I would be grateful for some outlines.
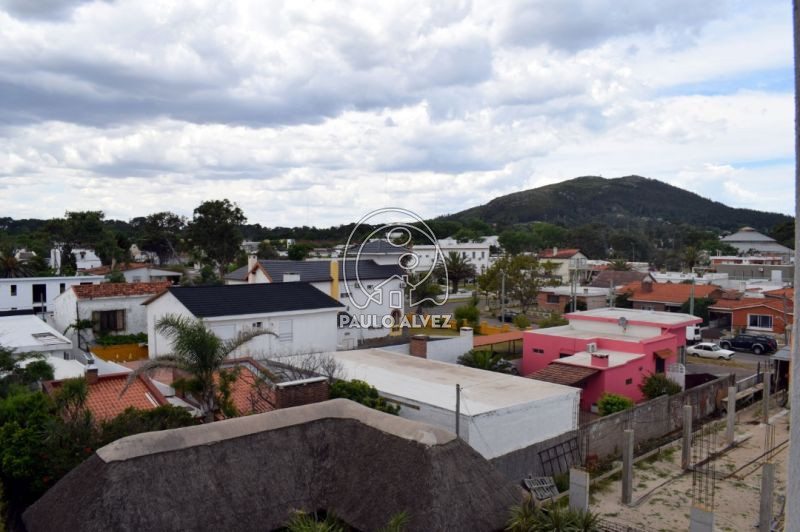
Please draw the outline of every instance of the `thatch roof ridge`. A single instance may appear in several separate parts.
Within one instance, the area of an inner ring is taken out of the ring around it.
[[[330,510],[360,531],[382,528],[393,514],[406,511],[410,519],[406,531],[453,530],[502,530],[511,505],[519,503],[521,492],[464,441],[443,430],[378,412],[344,400],[336,400],[204,425],[122,440],[103,449],[104,459],[97,453],[65,476],[22,515],[27,531],[79,530],[88,532],[114,530],[221,530],[254,531],[273,530],[285,524],[294,509]],[[154,444],[153,452],[143,453],[146,440]],[[225,436],[215,441],[197,432]]]
[[[386,416],[377,411],[345,399],[333,399],[316,404],[315,408],[293,407],[262,414],[239,417],[208,424],[132,435],[113,442],[97,450],[97,454],[105,463],[126,460],[150,454],[175,451],[195,446],[204,445],[266,431],[328,418],[341,418],[357,420],[383,432],[429,446],[443,444],[455,439],[455,435],[441,428],[408,420],[397,416]]]

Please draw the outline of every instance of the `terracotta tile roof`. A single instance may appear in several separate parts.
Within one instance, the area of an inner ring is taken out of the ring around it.
[[[86,402],[86,406],[97,421],[111,420],[129,407],[133,407],[142,410],[148,410],[168,403],[164,397],[147,378],[141,376],[134,381],[124,394],[120,395],[127,382],[128,372],[99,376],[97,382],[88,384],[88,394]],[[45,388],[50,394],[65,381],[50,381],[45,384]]]
[[[629,301],[659,302],[677,304],[682,304],[690,298],[693,287],[689,284],[657,283],[651,283],[652,291],[648,292],[642,291],[642,282],[631,282],[624,287],[621,291],[631,293]],[[721,294],[721,288],[715,285],[694,285],[694,294],[695,298],[702,298],[711,297]]]
[[[231,400],[236,410],[239,415],[245,415],[268,412],[274,410],[275,396],[273,389],[245,365],[236,365],[236,369],[239,373],[238,377],[231,386]],[[216,379],[218,383],[218,375]]]
[[[585,367],[568,364],[563,364],[554,362],[544,368],[526,376],[528,378],[559,384],[570,386],[576,385],[600,371],[599,369]]]
[[[720,299],[713,305],[708,308],[711,310],[737,310],[749,308],[766,307],[776,311],[782,312],[784,308],[783,300],[774,298],[744,298],[737,300]],[[793,311],[793,305],[791,299],[786,302],[786,311],[791,314]]]
[[[171,286],[171,282],[166,281],[159,282],[137,283],[106,283],[87,285],[76,285],[72,287],[78,299],[90,299],[110,297],[139,296],[146,296],[161,293]]]
[[[763,292],[763,294],[769,297],[776,298],[781,298],[785,297],[789,299],[794,299],[794,292],[793,288],[782,288],[784,289],[772,290]]]
[[[518,340],[522,340],[523,336],[523,331],[512,331],[510,332],[493,334],[482,336],[474,336],[473,341],[473,347],[480,347],[505,342]]]
[[[555,250],[551,249],[543,250],[539,255],[540,258],[547,258],[566,259],[570,258],[579,253],[580,253],[580,249],[569,248],[571,249],[557,249],[555,253],[552,252]]]
[[[589,286],[593,287],[606,288],[610,285],[616,288],[617,287],[626,285],[635,282],[639,282],[647,278],[650,274],[645,272],[631,271],[627,271],[605,270],[598,274],[592,281]]]

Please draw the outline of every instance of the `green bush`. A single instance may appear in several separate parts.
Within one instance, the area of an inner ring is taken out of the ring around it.
[[[471,327],[476,328],[479,326],[480,318],[480,312],[477,306],[476,306],[470,304],[457,307],[454,312],[454,316],[459,327],[462,325],[465,320]]]
[[[635,406],[635,402],[626,396],[610,393],[604,393],[598,402],[598,408],[600,416],[605,416],[631,408]]]
[[[559,314],[557,313],[552,313],[549,317],[538,321],[537,325],[540,329],[560,326],[567,325],[568,321]]]
[[[673,395],[682,392],[680,384],[670,379],[663,373],[649,374],[638,387],[649,400],[664,395]]]
[[[96,343],[102,346],[107,346],[131,344],[147,343],[148,339],[147,333],[143,333],[120,335],[104,335],[97,338]]]
[[[527,329],[530,325],[530,319],[524,314],[518,314],[513,321],[515,326],[520,329]]]
[[[599,516],[589,511],[575,510],[555,504],[551,504],[547,506],[536,506],[530,499],[512,508],[510,517],[505,530],[509,532],[592,532],[599,531]]]
[[[395,415],[399,412],[400,407],[390,404],[382,397],[378,393],[376,388],[363,381],[359,380],[345,381],[335,381],[331,386],[330,395],[331,398],[344,398],[354,401],[371,408],[384,412]]]

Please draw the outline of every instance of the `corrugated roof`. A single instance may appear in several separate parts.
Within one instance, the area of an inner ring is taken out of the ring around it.
[[[315,261],[262,260],[258,262],[276,284],[282,282],[284,273],[296,273],[300,275],[300,281],[307,282],[323,282],[331,280],[330,271],[330,261],[325,260]],[[351,260],[344,262],[339,260],[339,279],[344,280],[345,268],[349,280],[354,280],[356,276],[356,263],[358,266],[358,274],[360,279],[387,279],[395,275],[402,276],[405,272],[400,266],[392,265],[379,265],[373,259],[359,261]],[[226,275],[225,279],[242,281],[247,280],[248,268],[244,266]]]
[[[256,314],[343,307],[342,304],[306,282],[292,282],[290,283],[275,283],[181,287],[171,287],[167,290],[174,296],[196,317],[208,317]]]
[[[523,336],[523,331],[511,331],[511,332],[492,334],[493,335],[477,336],[473,336],[473,347],[478,347],[496,344],[499,343],[511,341],[522,340]]]
[[[527,378],[569,386],[573,386],[577,385],[586,379],[599,372],[601,370],[581,366],[562,364],[554,362],[544,368],[526,376]]]
[[[367,242],[362,245],[357,245],[351,246],[348,251],[348,257],[352,254],[354,255],[360,251],[361,253],[378,254],[395,254],[400,255],[410,252],[405,246],[399,246],[385,240],[384,239]]]

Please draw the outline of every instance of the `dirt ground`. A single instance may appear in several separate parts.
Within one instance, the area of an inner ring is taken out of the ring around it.
[[[633,483],[633,504],[629,507],[621,503],[621,482],[618,475],[597,483],[592,488],[590,505],[592,510],[604,515],[608,520],[649,531],[669,531],[688,530],[693,488],[693,476],[691,472],[683,474],[680,467],[681,455],[680,444],[636,464]],[[756,459],[766,451],[766,426],[758,422],[761,412],[759,407],[738,415],[736,433],[738,439],[746,439],[714,460],[715,480],[714,507],[716,530],[737,531],[751,530],[758,524],[762,458]],[[788,445],[780,445],[789,438],[787,411],[776,408],[771,413],[771,423],[774,427],[774,446],[780,446],[771,459],[776,465],[773,516],[782,513],[785,490]],[[718,450],[724,447],[725,431],[724,421],[715,424]],[[712,481],[705,484],[710,488]]]

